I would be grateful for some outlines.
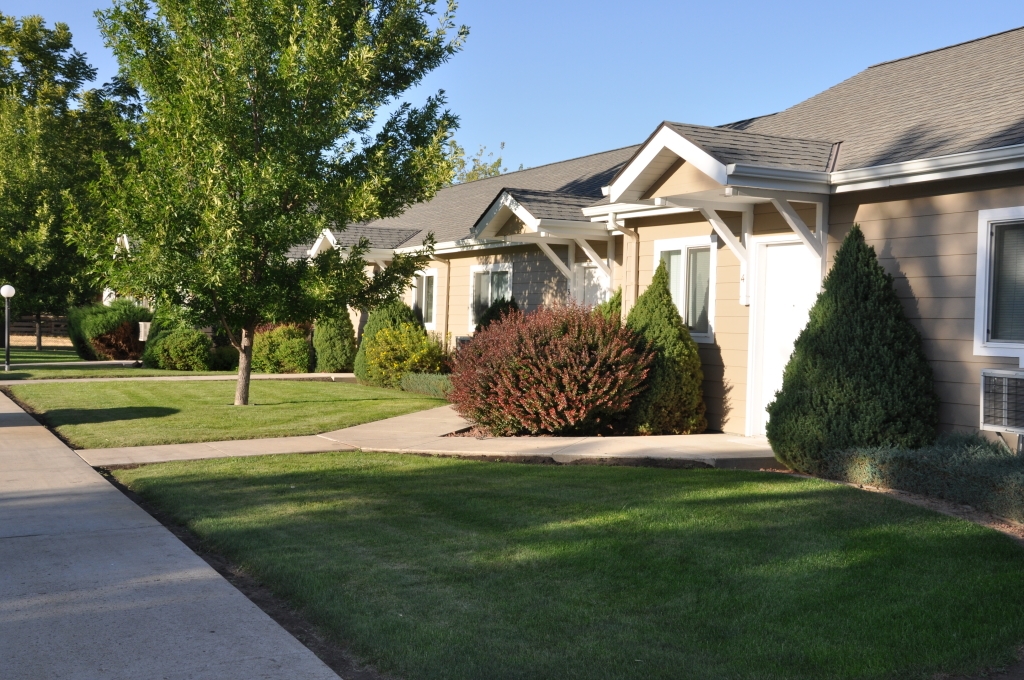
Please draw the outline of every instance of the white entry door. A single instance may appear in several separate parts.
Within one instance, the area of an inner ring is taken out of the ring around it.
[[[768,417],[765,407],[774,400],[776,392],[781,388],[784,369],[792,353],[795,340],[807,323],[810,309],[816,300],[820,285],[820,261],[802,242],[760,244],[757,254],[757,294],[754,345],[754,382],[752,391],[751,435],[764,435]]]

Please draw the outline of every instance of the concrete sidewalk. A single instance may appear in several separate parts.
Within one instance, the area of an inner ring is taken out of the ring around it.
[[[57,439],[8,399],[0,394],[0,575],[0,677],[13,680],[45,678],[80,679],[160,678],[165,679],[337,679],[337,675],[149,515],[131,502]]]
[[[505,459],[548,458],[559,463],[634,461],[645,459],[691,463],[699,466],[752,469],[779,466],[766,440],[718,434],[641,437],[519,437],[497,438],[445,437],[450,433],[468,428],[470,423],[462,418],[449,406],[436,408],[312,436],[171,445],[79,450],[78,454],[91,465],[98,467],[208,458],[347,450],[357,450]]]
[[[29,384],[52,383],[89,383],[93,382],[162,381],[237,381],[237,373],[222,375],[190,375],[123,377],[75,378],[55,378],[7,380],[0,380],[0,386],[12,386]],[[357,382],[353,373],[299,373],[297,374],[251,374],[251,381],[271,380]],[[0,370],[0,378],[5,374]]]

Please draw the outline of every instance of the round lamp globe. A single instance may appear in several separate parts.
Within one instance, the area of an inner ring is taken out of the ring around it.
[[[5,285],[0,288],[0,296],[7,298],[12,298],[15,294],[15,290],[13,286],[9,285]]]

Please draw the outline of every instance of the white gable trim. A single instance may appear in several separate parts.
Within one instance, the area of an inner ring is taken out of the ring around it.
[[[658,160],[664,160],[664,152],[668,151],[691,164],[717,182],[724,185],[728,179],[727,167],[716,159],[667,126],[663,127],[650,139],[609,188],[610,203],[626,202],[636,200],[656,181],[667,168],[660,168],[653,173],[645,172]]]

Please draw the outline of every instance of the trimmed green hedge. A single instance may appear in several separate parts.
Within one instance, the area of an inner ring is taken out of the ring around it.
[[[67,317],[70,338],[78,356],[83,360],[138,359],[142,356],[143,344],[139,339],[139,322],[152,321],[153,315],[149,308],[142,307],[129,300],[114,300],[110,305],[96,304],[69,310]]]
[[[266,332],[256,334],[254,338],[252,360],[252,371],[259,373],[305,373],[311,371],[313,364],[313,350],[307,339],[307,331],[300,327],[291,325],[283,325]]]
[[[316,371],[323,373],[351,372],[356,352],[355,334],[354,329],[347,311],[343,311],[337,318],[325,317],[316,320],[313,336],[313,343],[316,356]]]
[[[918,449],[886,448],[867,448],[833,452],[829,456],[815,461],[811,472],[821,477],[853,483],[901,490],[964,504],[1019,522],[1024,522],[1024,457],[1018,456],[1001,443],[995,443],[973,434],[951,434],[940,437],[935,444]]]
[[[446,398],[452,387],[450,376],[446,374],[408,372],[402,376],[400,387],[404,391],[442,398]]]

